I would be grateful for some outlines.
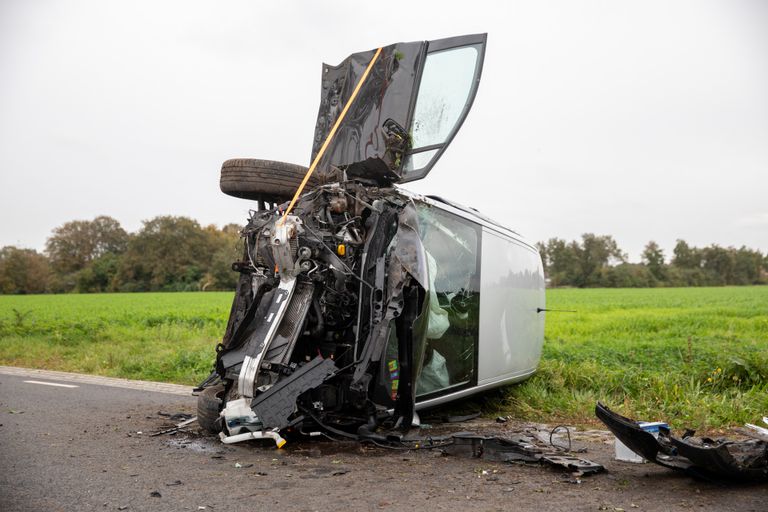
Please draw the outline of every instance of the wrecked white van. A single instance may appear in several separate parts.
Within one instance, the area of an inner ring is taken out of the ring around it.
[[[531,376],[537,368],[543,341],[545,296],[542,263],[534,244],[477,212],[441,198],[416,196],[398,185],[427,176],[452,140],[469,111],[479,84],[487,36],[479,34],[425,42],[400,43],[352,55],[337,66],[323,65],[321,99],[310,169],[285,163],[248,159],[229,160],[222,166],[221,187],[225,193],[258,202],[243,232],[244,257],[232,266],[241,274],[224,339],[217,348],[214,373],[199,387],[198,416],[202,428],[219,434],[224,442],[269,438],[282,445],[285,431],[362,438],[412,426],[417,409],[440,404]],[[287,202],[303,184],[305,193]]]

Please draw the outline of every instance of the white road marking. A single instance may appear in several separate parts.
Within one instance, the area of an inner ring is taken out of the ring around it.
[[[29,380],[22,381],[26,383],[44,385],[57,387],[72,388],[77,388],[80,387],[76,385],[62,384],[58,383],[48,382]]]
[[[180,385],[147,381],[140,381],[64,372],[4,366],[0,366],[0,375],[11,375],[34,379],[49,379],[59,381],[70,382],[74,384],[87,384],[122,388],[186,396],[192,396],[192,386],[184,386]]]

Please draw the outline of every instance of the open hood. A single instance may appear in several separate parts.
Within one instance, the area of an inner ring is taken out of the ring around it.
[[[331,166],[346,170],[348,176],[370,179],[380,184],[404,183],[425,177],[448,146],[469,112],[480,80],[487,34],[475,34],[431,41],[398,43],[383,48],[318,165],[318,170],[330,170]],[[323,65],[321,99],[315,131],[312,154],[313,161],[332,127],[377,51],[372,50],[351,55],[337,66]]]

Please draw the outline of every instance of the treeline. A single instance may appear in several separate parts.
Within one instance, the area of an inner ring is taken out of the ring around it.
[[[8,246],[0,249],[0,294],[92,292],[178,291],[234,289],[238,274],[231,269],[231,264],[242,256],[238,247],[239,227],[231,224],[219,229],[214,225],[202,227],[197,221],[186,217],[160,216],[144,222],[137,233],[127,233],[116,219],[106,216],[100,216],[90,221],[70,221],[54,229],[46,244],[44,254],[34,250]]]
[[[230,266],[241,257],[242,247],[239,242],[239,225],[229,224],[220,229],[215,226],[203,226],[188,217],[161,216],[145,221],[137,233],[127,233],[116,219],[100,216],[90,221],[72,221],[55,228],[47,240],[44,252],[10,246],[0,248],[0,294],[223,290],[234,289],[238,275]],[[611,236],[584,234],[581,240],[568,241],[557,238],[538,243],[550,287],[604,287],[706,286],[768,284],[768,256],[756,250],[712,245],[701,248],[689,246],[684,240],[678,240],[669,261],[656,242],[650,241],[643,251],[641,263],[628,263],[626,255]]]
[[[748,248],[721,247],[715,244],[701,248],[691,246],[683,240],[678,239],[669,262],[663,251],[656,242],[650,241],[643,250],[641,263],[628,263],[626,255],[611,236],[598,236],[590,233],[582,235],[582,241],[567,241],[555,238],[537,244],[541,253],[549,286],[556,287],[566,286],[577,287],[645,287],[668,286],[672,287],[768,284],[768,255]]]

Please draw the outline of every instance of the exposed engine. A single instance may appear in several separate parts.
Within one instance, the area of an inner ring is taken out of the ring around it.
[[[414,402],[414,361],[423,356],[424,345],[418,324],[424,301],[426,267],[412,201],[390,189],[378,189],[352,181],[322,186],[303,196],[289,215],[282,215],[282,207],[253,212],[242,234],[245,244],[243,259],[233,265],[241,274],[225,337],[217,352],[216,372],[223,386],[222,440],[234,442],[247,438],[274,437],[262,434],[292,427],[304,432],[309,428],[322,428],[342,434],[360,435],[381,424],[411,426]]]

